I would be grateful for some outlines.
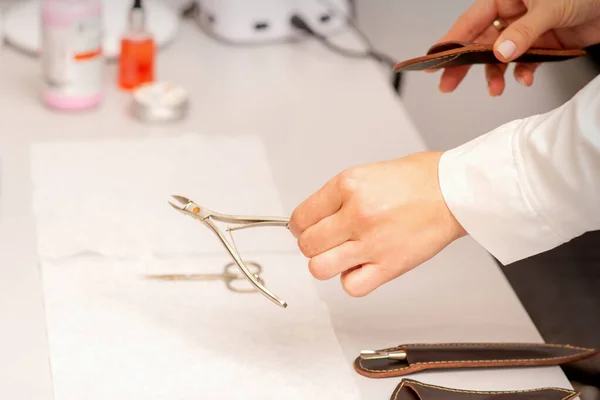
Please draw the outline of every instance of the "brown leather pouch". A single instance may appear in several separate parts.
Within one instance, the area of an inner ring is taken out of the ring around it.
[[[403,379],[396,388],[391,396],[391,400],[499,400],[503,399],[510,400],[569,400],[575,398],[581,394],[574,391],[561,388],[543,388],[530,390],[508,391],[476,391],[456,389],[449,388],[427,384],[413,380]]]
[[[436,44],[430,48],[425,56],[415,58],[398,63],[394,67],[395,72],[443,68],[455,66],[479,64],[498,64],[502,62],[497,59],[493,52],[493,45],[465,42],[451,41]],[[586,55],[586,50],[564,50],[532,48],[512,62],[533,63],[540,63],[561,61]]]
[[[558,365],[581,360],[597,354],[596,349],[582,348],[569,345],[524,343],[449,343],[445,344],[407,344],[388,349],[365,352],[355,359],[354,368],[359,374],[372,378],[384,378],[401,376],[425,370],[442,369],[497,367],[518,367],[552,365]]]

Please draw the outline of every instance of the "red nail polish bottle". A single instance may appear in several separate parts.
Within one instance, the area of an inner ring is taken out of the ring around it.
[[[121,48],[119,62],[119,86],[125,90],[131,90],[143,84],[153,82],[155,78],[155,73],[154,68],[156,47],[154,39],[151,33],[147,31],[146,24],[145,13],[142,4],[142,0],[135,0],[129,15],[129,28],[121,40]]]

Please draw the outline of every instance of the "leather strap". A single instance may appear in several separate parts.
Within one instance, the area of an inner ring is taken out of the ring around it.
[[[511,400],[568,400],[573,399],[580,395],[578,392],[561,388],[543,388],[530,390],[508,391],[476,391],[456,389],[427,384],[413,380],[403,379],[392,394],[391,400],[498,400],[502,399]]]
[[[426,56],[418,57],[397,64],[393,67],[395,72],[443,68],[455,66],[481,64],[498,64],[502,62],[497,59],[493,52],[493,45],[489,44],[480,44],[467,42],[451,41],[436,44],[429,49]],[[536,63],[555,62],[583,56],[587,54],[585,50],[574,49],[568,50],[558,49],[548,49],[532,48],[512,62],[531,63]]]
[[[359,374],[372,378],[384,378],[401,376],[425,370],[440,369],[497,367],[518,367],[552,365],[558,365],[588,358],[597,354],[597,350],[568,345],[525,343],[449,343],[445,344],[405,344],[389,349],[379,350],[383,352],[405,351],[407,356],[404,360],[384,359],[366,359],[360,356],[355,359],[354,368]]]

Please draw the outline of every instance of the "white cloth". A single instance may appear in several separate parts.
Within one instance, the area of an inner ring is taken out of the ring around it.
[[[351,361],[345,358],[333,330],[326,305],[321,301],[302,256],[262,254],[252,259],[261,263],[266,286],[289,303],[287,310],[278,307],[258,293],[239,294],[228,291],[222,281],[169,282],[144,279],[141,274],[146,272],[146,265],[97,257],[80,256],[67,261],[44,261],[42,271],[51,365],[56,400],[74,400],[141,399],[145,400],[252,399],[359,399]],[[151,266],[152,272],[221,273],[228,257],[175,257]]]
[[[112,257],[136,259],[186,254],[221,254],[225,250],[215,235],[201,223],[174,210],[168,203],[170,196],[176,194],[186,196],[202,206],[226,214],[281,216],[283,209],[277,188],[273,180],[264,143],[260,137],[255,135],[223,136],[206,136],[189,133],[179,136],[100,140],[86,140],[77,142],[39,143],[32,146],[31,157],[34,192],[33,202],[38,226],[38,245],[40,256],[46,259],[55,259],[89,253]],[[295,239],[285,228],[252,228],[253,235],[244,235],[244,240],[236,241],[241,252],[261,251],[270,252],[298,250]]]
[[[549,250],[586,232],[600,229],[600,75],[562,106],[550,112],[510,122],[468,143],[444,153],[439,164],[439,179],[442,192],[450,210],[468,233],[502,263],[507,264]]]
[[[142,274],[219,273],[232,260],[214,234],[200,222],[177,212],[166,203],[171,194],[182,194],[213,210],[229,214],[280,215],[283,208],[267,161],[266,150],[259,136],[211,137],[189,134],[178,137],[35,144],[32,150],[32,170],[37,230],[52,369],[56,400],[158,399],[254,399],[359,398],[350,360],[345,359],[333,329],[326,304],[321,301],[293,235],[284,228],[255,228],[234,233],[242,258],[262,264],[266,287],[289,303],[284,310],[258,293],[241,294],[228,291],[223,281],[170,282],[143,279]]]

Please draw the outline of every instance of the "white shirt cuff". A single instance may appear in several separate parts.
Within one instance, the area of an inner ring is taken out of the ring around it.
[[[442,193],[451,212],[469,235],[504,265],[550,249],[562,244],[565,240],[558,235],[535,210],[528,201],[520,185],[524,177],[514,155],[518,148],[514,142],[518,131],[524,120],[517,120],[506,124],[485,135],[443,154],[439,164],[439,180]]]

